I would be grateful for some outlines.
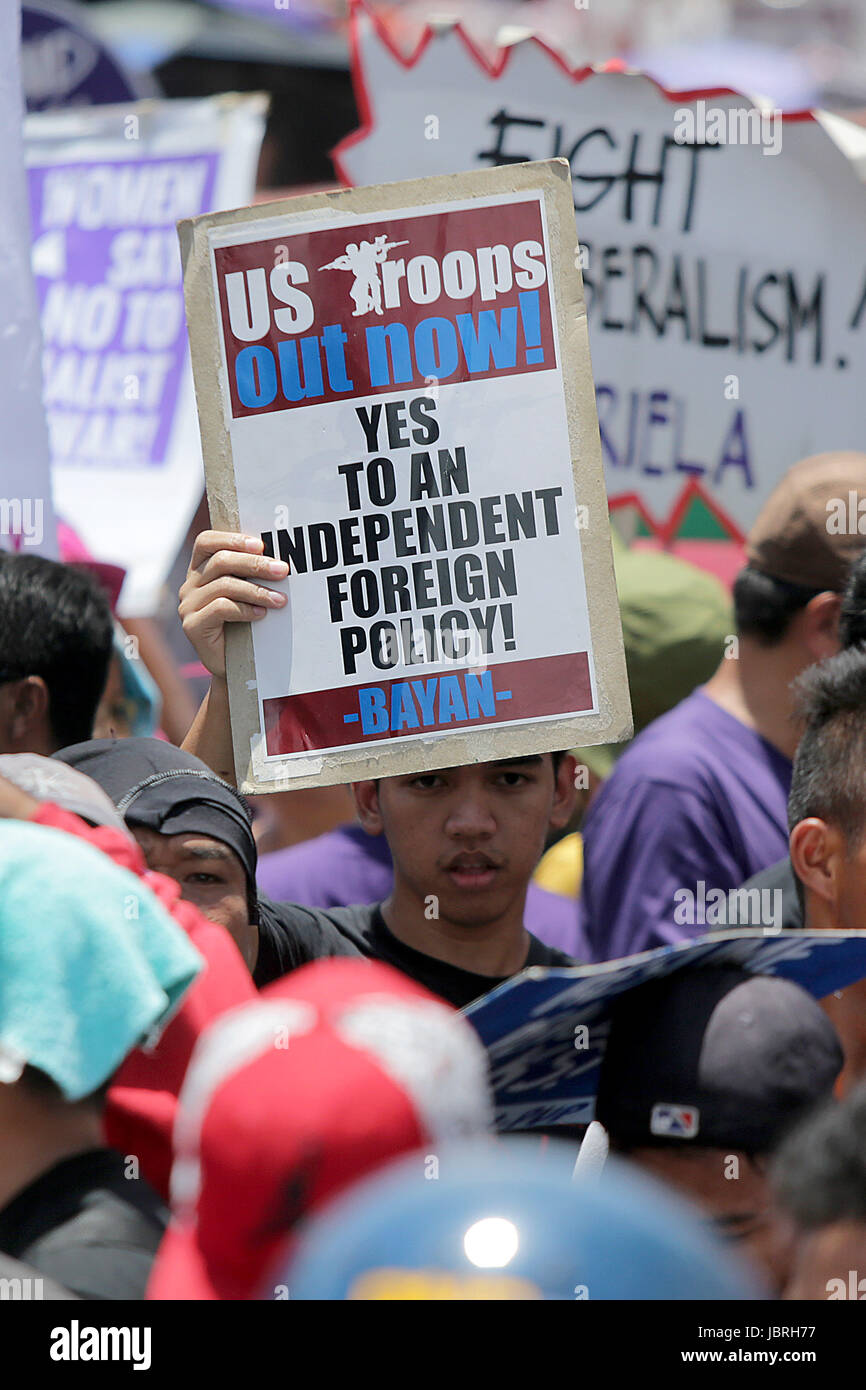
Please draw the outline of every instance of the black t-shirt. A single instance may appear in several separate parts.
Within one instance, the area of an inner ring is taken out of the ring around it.
[[[286,903],[275,904],[260,896],[259,953],[253,980],[260,988],[301,965],[321,957],[345,955],[370,957],[391,965],[459,1009],[511,978],[477,974],[439,960],[404,944],[387,928],[379,904],[321,909]],[[524,966],[566,966],[576,964],[571,958],[529,934],[529,947]]]
[[[84,1299],[143,1300],[153,1260],[169,1216],[158,1196],[143,1179],[125,1177],[125,1158],[112,1150],[98,1148],[60,1162],[16,1195],[0,1213],[0,1251],[17,1258]]]

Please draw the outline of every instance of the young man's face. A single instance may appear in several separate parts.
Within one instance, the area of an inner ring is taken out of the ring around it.
[[[574,804],[574,758],[564,756],[555,775],[551,754],[475,765],[355,784],[354,792],[362,824],[371,833],[385,832],[394,862],[395,886],[408,891],[423,906],[433,897],[436,917],[464,926],[483,925],[496,921],[519,901],[521,909],[527,886],[543,849],[548,831],[566,826]]]
[[[229,931],[250,970],[254,968],[258,951],[258,930],[249,920],[246,874],[238,856],[229,846],[211,837],[194,833],[162,834],[148,827],[130,825],[150,870],[172,877],[180,885],[183,899],[196,905],[203,915]]]

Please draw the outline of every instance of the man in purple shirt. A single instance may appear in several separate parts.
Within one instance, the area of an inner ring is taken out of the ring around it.
[[[647,728],[626,751],[590,807],[584,827],[584,875],[580,908],[581,925],[593,960],[612,959],[728,926],[778,927],[780,923],[749,920],[749,904],[735,891],[747,878],[784,856],[787,845],[787,803],[793,757],[799,736],[790,684],[805,668],[838,651],[838,609],[851,562],[865,546],[856,523],[858,497],[866,498],[866,454],[831,453],[804,460],[790,469],[765,504],[747,540],[747,564],[733,586],[737,634],[711,681]],[[842,500],[849,513],[852,496],[854,525],[842,524]]]
[[[393,863],[387,840],[383,834],[371,835],[356,824],[348,823],[308,841],[262,856],[258,863],[257,879],[259,886],[272,900],[295,902],[314,907],[348,906],[352,904],[380,902],[390,895],[393,883]],[[547,945],[579,959],[586,959],[586,946],[579,940],[573,900],[550,892],[530,881],[523,918],[526,929]]]

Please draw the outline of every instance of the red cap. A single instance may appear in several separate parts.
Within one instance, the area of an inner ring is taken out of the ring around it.
[[[492,1120],[484,1049],[470,1024],[448,1005],[387,965],[349,958],[317,961],[263,989],[256,1001],[224,1014],[198,1042],[181,1094],[174,1134],[175,1160],[171,1180],[173,1220],[158,1253],[148,1289],[148,1299],[238,1300],[259,1297],[264,1277],[299,1218],[393,1158],[429,1143],[486,1132]]]

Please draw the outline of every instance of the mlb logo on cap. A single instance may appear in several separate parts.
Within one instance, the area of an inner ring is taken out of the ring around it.
[[[658,1103],[653,1106],[650,1119],[650,1132],[658,1136],[671,1136],[679,1138],[693,1138],[698,1134],[700,1113],[698,1108],[664,1103]]]

